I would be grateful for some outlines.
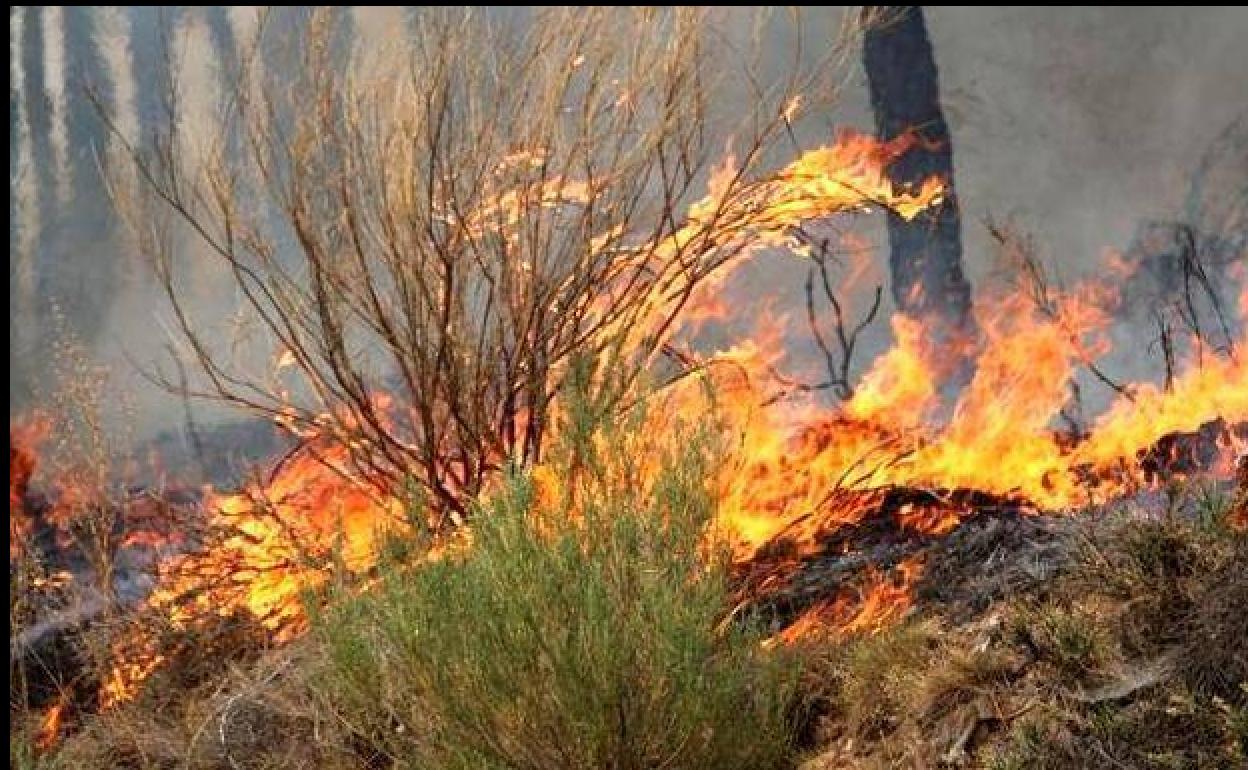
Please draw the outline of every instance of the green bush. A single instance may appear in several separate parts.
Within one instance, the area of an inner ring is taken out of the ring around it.
[[[464,553],[415,568],[390,568],[374,591],[341,603],[315,623],[329,654],[321,693],[363,742],[406,768],[764,768],[782,766],[791,758],[791,732],[785,718],[796,686],[796,665],[783,652],[762,650],[760,628],[748,619],[726,617],[730,604],[727,554],[707,545],[714,503],[706,488],[716,454],[706,431],[675,430],[660,438],[634,424],[622,428],[597,420],[590,405],[574,403],[561,442],[539,474],[560,483],[555,494],[541,493],[531,473],[513,472],[473,520],[470,546]]]

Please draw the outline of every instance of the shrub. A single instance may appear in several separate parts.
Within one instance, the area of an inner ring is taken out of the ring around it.
[[[119,174],[115,190],[172,306],[192,377],[153,371],[173,392],[221,401],[305,431],[331,432],[356,449],[351,458],[370,478],[392,484],[406,476],[458,515],[511,456],[541,457],[553,396],[574,354],[593,353],[604,363],[603,389],[623,388],[659,356],[671,327],[694,294],[720,267],[739,257],[776,218],[757,202],[775,196],[765,169],[790,137],[799,97],[806,111],[827,98],[833,63],[796,66],[777,79],[755,72],[749,55],[723,42],[709,11],[693,8],[538,8],[513,16],[473,8],[428,8],[413,13],[406,40],[380,56],[336,49],[334,8],[311,11],[290,55],[297,64],[282,78],[267,77],[255,66],[274,32],[245,39],[221,124],[209,127],[200,159],[172,128],[148,139],[152,151],[136,149],[117,131],[140,183]],[[245,303],[235,321],[204,309],[202,286],[184,273],[184,264],[216,264]],[[699,203],[714,154],[731,141],[739,168],[716,183],[715,197]],[[754,88],[749,100],[717,98],[739,66]],[[375,396],[384,389],[404,408],[389,413]],[[177,80],[164,93],[172,111],[182,104]],[[280,360],[280,381],[265,361]],[[173,113],[170,127],[190,117]]]
[[[727,552],[705,545],[714,510],[706,484],[716,453],[705,431],[676,430],[666,440],[599,422],[585,403],[574,403],[559,448],[536,473],[511,472],[475,521],[467,551],[412,570],[390,567],[377,588],[353,600],[340,602],[314,625],[328,652],[321,693],[361,737],[403,766],[443,768],[767,768],[787,762],[791,741],[785,715],[796,682],[795,668],[782,652],[763,650],[759,627],[748,619],[725,619],[729,605]],[[642,463],[657,461],[660,469],[649,486],[640,483]]]

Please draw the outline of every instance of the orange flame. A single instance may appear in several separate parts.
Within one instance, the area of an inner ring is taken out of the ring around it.
[[[53,748],[59,741],[68,707],[68,700],[63,696],[44,713],[40,721],[40,725],[35,737],[34,744],[37,751],[45,752]]]
[[[26,508],[26,493],[37,466],[37,448],[48,436],[51,424],[45,415],[36,415],[10,424],[10,557],[12,561],[20,555],[33,525],[30,515]]]
[[[921,556],[904,559],[885,574],[869,573],[867,585],[860,590],[857,597],[842,594],[832,599],[820,601],[807,610],[795,622],[767,641],[767,646],[773,646],[777,643],[792,644],[802,640],[825,635],[875,633],[894,624],[906,615],[912,605],[913,588],[922,574]]]
[[[935,491],[978,490],[1057,512],[1118,496],[1148,482],[1139,455],[1168,432],[1193,430],[1212,420],[1248,421],[1248,367],[1243,357],[1207,355],[1180,374],[1168,392],[1149,385],[1130,386],[1077,444],[1061,438],[1053,427],[1080,367],[1107,353],[1112,291],[1088,281],[1040,308],[1022,290],[978,299],[974,375],[942,418],[942,390],[953,376],[947,350],[934,349],[918,320],[893,317],[894,345],[873,362],[846,403],[830,408],[809,397],[774,400],[767,390],[785,350],[786,320],[769,313],[751,338],[700,360],[699,375],[681,378],[661,395],[663,408],[648,411],[647,435],[664,436],[667,421],[714,413],[735,447],[711,483],[719,505],[715,529],[731,533],[738,561],[748,562],[783,535],[796,557],[815,552],[826,534],[876,514],[885,491],[896,486]],[[304,448],[281,465],[272,478],[233,495],[209,495],[210,527],[227,535],[166,566],[148,605],[180,627],[222,614],[247,613],[284,642],[305,625],[303,594],[327,584],[336,565],[359,577],[375,567],[385,535],[409,533],[408,511],[396,490],[381,489],[354,471],[349,450],[328,436],[307,433]],[[662,241],[635,246],[643,274],[668,275],[656,263],[687,257],[692,240],[703,239],[694,251],[711,259],[705,273],[685,270],[654,283],[643,313],[607,323],[604,334],[622,332],[641,358],[728,308],[722,291],[733,270],[768,246],[802,251],[793,230],[811,219],[879,204],[909,218],[941,200],[941,180],[929,180],[917,190],[896,190],[884,171],[915,142],[907,137],[886,144],[847,132],[833,145],[806,153],[779,172],[741,187],[725,183],[736,172],[730,159],[711,176],[706,197],[691,206],[684,224]],[[818,604],[779,637],[788,642],[823,626],[864,633],[893,622],[908,610],[921,567],[916,557],[875,580],[856,602],[844,596]],[[507,230],[526,207],[578,205],[594,193],[573,181],[507,191],[478,215],[477,226]],[[950,532],[968,511],[953,504],[903,507],[896,516],[902,530],[932,534]],[[106,685],[109,702],[126,699],[163,659],[156,649],[143,644]],[[560,482],[547,468],[533,470],[540,496],[560,494]],[[620,233],[608,233],[600,241],[620,248]],[[735,253],[737,258],[714,263],[716,252]],[[709,380],[715,385],[713,404],[702,386]],[[1229,441],[1224,451],[1238,454],[1244,448]]]
[[[723,357],[735,366],[732,376],[721,375],[715,404],[743,447],[722,483],[721,517],[740,538],[738,557],[746,561],[781,532],[814,549],[818,534],[858,520],[872,509],[837,504],[836,489],[867,490],[896,486],[936,490],[971,489],[1027,501],[1045,510],[1060,511],[1113,499],[1149,483],[1142,460],[1145,452],[1166,434],[1191,431],[1220,418],[1234,425],[1248,421],[1248,358],[1204,355],[1176,377],[1169,392],[1149,384],[1130,385],[1074,447],[1053,426],[1069,397],[1069,386],[1082,364],[1108,352],[1106,288],[1087,283],[1056,299],[1043,313],[1021,292],[980,300],[978,315],[983,337],[972,380],[958,398],[949,419],[939,421],[940,389],[949,373],[940,371],[940,350],[929,350],[918,322],[901,316],[893,319],[895,346],[875,360],[851,399],[840,408],[820,408],[809,403],[760,409],[764,394],[754,383],[766,381],[781,345],[736,348]],[[956,509],[938,513],[924,510],[908,524],[935,533],[956,526]],[[1244,447],[1241,438],[1223,436],[1219,467],[1227,474]],[[704,402],[685,411],[709,408]]]

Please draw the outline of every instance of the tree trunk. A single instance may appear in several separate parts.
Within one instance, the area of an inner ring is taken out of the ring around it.
[[[44,8],[29,5],[25,10],[22,29],[21,52],[24,91],[26,128],[31,141],[29,161],[35,192],[35,207],[41,222],[55,210],[55,180],[52,175],[55,165],[51,148],[52,120],[44,70]],[[34,254],[38,255],[42,248],[43,232],[31,233]]]
[[[907,221],[892,213],[888,215],[892,291],[898,310],[943,329],[942,337],[971,331],[971,288],[962,271],[959,206],[953,181],[953,155],[949,132],[940,106],[937,70],[920,6],[908,7],[869,7],[873,21],[866,29],[864,44],[864,61],[878,137],[888,141],[913,130],[923,140],[895,163],[889,174],[897,184],[914,185],[931,176],[941,177],[948,185],[942,206]]]
[[[111,110],[116,106],[114,84],[101,47],[97,17],[100,12],[96,7],[68,6],[62,11],[65,58],[64,93],[64,117],[68,149],[69,200],[61,205],[52,246],[52,263],[46,266],[47,291],[53,298],[63,303],[75,335],[91,345],[97,340],[105,325],[117,288],[113,236],[114,217],[106,186],[108,133],[98,109]]]

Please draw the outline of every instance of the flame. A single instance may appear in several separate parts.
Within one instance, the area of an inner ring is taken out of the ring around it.
[[[10,421],[10,560],[15,560],[21,555],[27,540],[32,533],[33,522],[26,505],[26,493],[37,466],[37,449],[46,439],[50,432],[52,422],[44,415],[37,414],[16,422]]]
[[[875,633],[894,624],[906,615],[912,605],[913,589],[922,574],[922,562],[920,556],[911,556],[884,573],[868,571],[866,585],[857,591],[817,602],[784,630],[767,640],[766,646],[771,647],[778,643],[789,644],[819,636]]]
[[[269,631],[273,641],[280,644],[300,634],[306,627],[306,604],[309,594],[325,586],[339,569],[360,576],[376,565],[384,537],[405,533],[410,526],[402,503],[397,497],[379,494],[374,486],[361,479],[348,461],[348,448],[322,439],[308,443],[284,461],[266,483],[255,482],[237,494],[222,495],[207,489],[203,505],[210,518],[203,526],[209,546],[185,553],[160,564],[159,585],[146,599],[146,611],[155,613],[173,630],[203,629],[219,619],[245,615]],[[169,661],[152,632],[141,628],[117,640],[112,653],[116,662],[100,688],[104,708],[133,699],[143,681]]]
[[[64,724],[64,720],[69,706],[67,697],[62,695],[43,715],[34,741],[34,745],[37,751],[45,752],[53,748],[59,740]]]
[[[99,695],[101,708],[107,709],[134,699],[139,694],[142,683],[167,662],[167,657],[158,651],[154,641],[144,635],[137,643],[131,637],[113,645],[111,650],[113,663],[100,685]]]
[[[884,578],[876,578],[869,587],[859,609],[855,615],[843,628],[847,632],[877,631],[893,623],[908,611],[912,603],[912,589],[922,572],[920,557],[913,557],[898,564],[895,570],[898,579]]]
[[[934,406],[937,396],[937,384],[928,365],[926,354],[922,347],[923,329],[917,320],[899,315],[892,318],[891,323],[895,341],[893,347],[878,358],[872,368],[863,377],[851,400],[846,403],[844,410],[847,416],[861,422],[880,422],[892,418],[897,427],[904,430],[915,430],[922,424],[923,416]]]
[[[204,504],[218,518],[211,524],[229,535],[209,550],[195,553],[168,565],[166,586],[152,596],[150,604],[171,607],[175,621],[184,623],[205,613],[222,615],[244,609],[282,641],[299,632],[302,622],[304,593],[324,586],[337,566],[359,575],[375,566],[383,537],[405,532],[409,525],[400,499],[382,494],[355,473],[342,447],[311,444],[289,459],[266,484],[255,484],[238,494],[226,495],[208,494]],[[190,605],[183,602],[187,594],[195,597]],[[216,583],[205,592],[204,583]]]
[[[1150,383],[1144,383],[1135,388],[1133,398],[1120,400],[1097,420],[1090,438],[1077,450],[1078,459],[1101,471],[1113,469],[1120,461],[1153,444],[1166,434],[1193,431],[1216,416],[1236,423],[1248,418],[1248,358],[1209,357],[1199,365],[1193,365],[1174,381],[1170,390],[1165,391]],[[1239,344],[1240,350],[1248,350],[1248,338]]]
[[[637,313],[606,321],[602,333],[608,339],[622,334],[626,348],[644,353],[657,351],[677,334],[723,311],[719,293],[730,276],[753,257],[769,248],[802,249],[807,247],[794,235],[802,224],[832,215],[883,206],[908,220],[941,201],[945,187],[941,179],[929,178],[916,190],[898,189],[888,177],[887,166],[914,146],[918,140],[909,133],[886,143],[850,130],[841,130],[833,144],[807,151],[776,173],[745,184],[731,184],[740,176],[735,159],[730,153],[709,175],[707,195],[690,205],[683,224],[668,236],[636,247],[634,261],[619,260],[625,284],[643,274],[652,280],[649,296]],[[611,315],[613,294],[608,288],[599,302],[603,315]],[[604,242],[618,245],[618,233],[607,233]],[[670,323],[675,308],[679,310],[680,323]],[[691,254],[698,258],[690,266]]]
[[[1043,313],[1021,291],[979,301],[978,318],[982,336],[972,379],[959,395],[948,419],[939,419],[940,391],[950,373],[941,369],[942,351],[931,349],[917,320],[893,317],[894,346],[875,360],[850,400],[838,409],[792,404],[761,410],[762,392],[753,383],[765,380],[776,359],[745,345],[723,356],[742,371],[720,378],[716,406],[743,448],[722,483],[721,518],[738,536],[738,559],[747,562],[782,533],[806,553],[817,549],[821,535],[875,511],[858,496],[836,494],[838,490],[868,491],[892,486],[943,491],[959,489],[977,490],[1057,512],[1117,498],[1151,483],[1144,459],[1154,444],[1167,435],[1190,432],[1219,419],[1233,426],[1248,422],[1248,359],[1227,355],[1193,360],[1166,391],[1152,384],[1128,384],[1107,411],[1091,425],[1087,437],[1075,444],[1054,428],[1080,366],[1108,352],[1109,294],[1106,287],[1091,282],[1062,295]],[[967,511],[955,507],[912,511],[905,525],[932,534],[950,530]],[[1233,430],[1219,436],[1222,458],[1214,465],[1227,475],[1245,446]],[[1237,349],[1248,349],[1248,338]]]
[[[691,357],[693,375],[679,378],[661,392],[642,433],[654,437],[669,436],[671,423],[712,413],[730,444],[727,458],[709,482],[718,505],[714,531],[729,533],[737,563],[748,566],[785,544],[787,556],[759,584],[765,591],[784,581],[780,572],[821,548],[828,535],[878,517],[892,489],[926,490],[933,502],[904,504],[893,513],[898,532],[936,536],[952,531],[972,508],[951,493],[971,490],[1018,502],[1020,508],[1059,512],[1114,498],[1150,482],[1141,456],[1166,434],[1195,430],[1217,418],[1233,424],[1248,421],[1248,367],[1243,356],[1207,354],[1190,362],[1167,389],[1132,383],[1076,443],[1054,429],[1079,369],[1108,353],[1113,287],[1090,280],[1040,306],[1020,288],[976,298],[977,341],[933,340],[919,319],[892,317],[893,345],[872,362],[845,403],[833,406],[807,395],[774,392],[790,324],[784,315],[767,312],[751,336],[715,353]],[[249,617],[283,643],[306,627],[305,597],[343,573],[367,580],[389,535],[411,535],[417,519],[402,491],[377,485],[352,460],[365,448],[345,444],[329,430],[335,422],[327,417],[324,427],[300,431],[301,448],[278,464],[272,475],[230,495],[208,491],[203,506],[207,519],[199,547],[165,563],[147,607],[178,629],[237,615]],[[887,166],[916,143],[911,135],[886,143],[844,132],[834,144],[805,153],[778,172],[742,185],[728,184],[738,172],[731,156],[709,176],[706,196],[692,204],[680,226],[662,239],[627,245],[624,232],[602,233],[592,247],[626,253],[621,271],[652,281],[640,312],[602,322],[603,334],[621,336],[643,362],[675,340],[690,339],[707,320],[731,314],[728,284],[740,266],[770,248],[806,254],[796,228],[832,214],[881,205],[908,219],[941,201],[943,181],[931,178],[916,189],[898,189],[888,180]],[[871,633],[906,613],[923,566],[916,556],[871,579],[858,595],[842,595],[817,604],[776,638],[787,643],[821,629]],[[468,214],[470,228],[508,234],[530,210],[583,205],[596,191],[570,178],[532,182],[526,174],[544,164],[542,153],[518,151],[498,171],[498,190],[480,210]],[[140,636],[116,647],[118,663],[101,690],[105,705],[133,698],[139,684],[167,660],[153,638]],[[539,497],[551,501],[568,491],[552,469],[539,466],[532,471]],[[973,360],[973,375],[950,405],[948,391],[959,375],[954,360]],[[1231,435],[1222,446],[1229,469],[1245,446]],[[865,261],[852,266],[842,288],[851,289],[865,276]],[[11,461],[11,508],[24,478]],[[603,316],[612,308],[612,281],[607,281],[600,298]],[[688,269],[670,269],[692,254],[705,261]],[[285,350],[275,358],[279,371],[296,362]],[[642,457],[642,474],[653,473],[652,458]],[[966,355],[950,355],[949,344],[964,346]],[[437,558],[447,543],[436,543],[428,558]],[[1248,294],[1240,293],[1241,316],[1248,307]]]

